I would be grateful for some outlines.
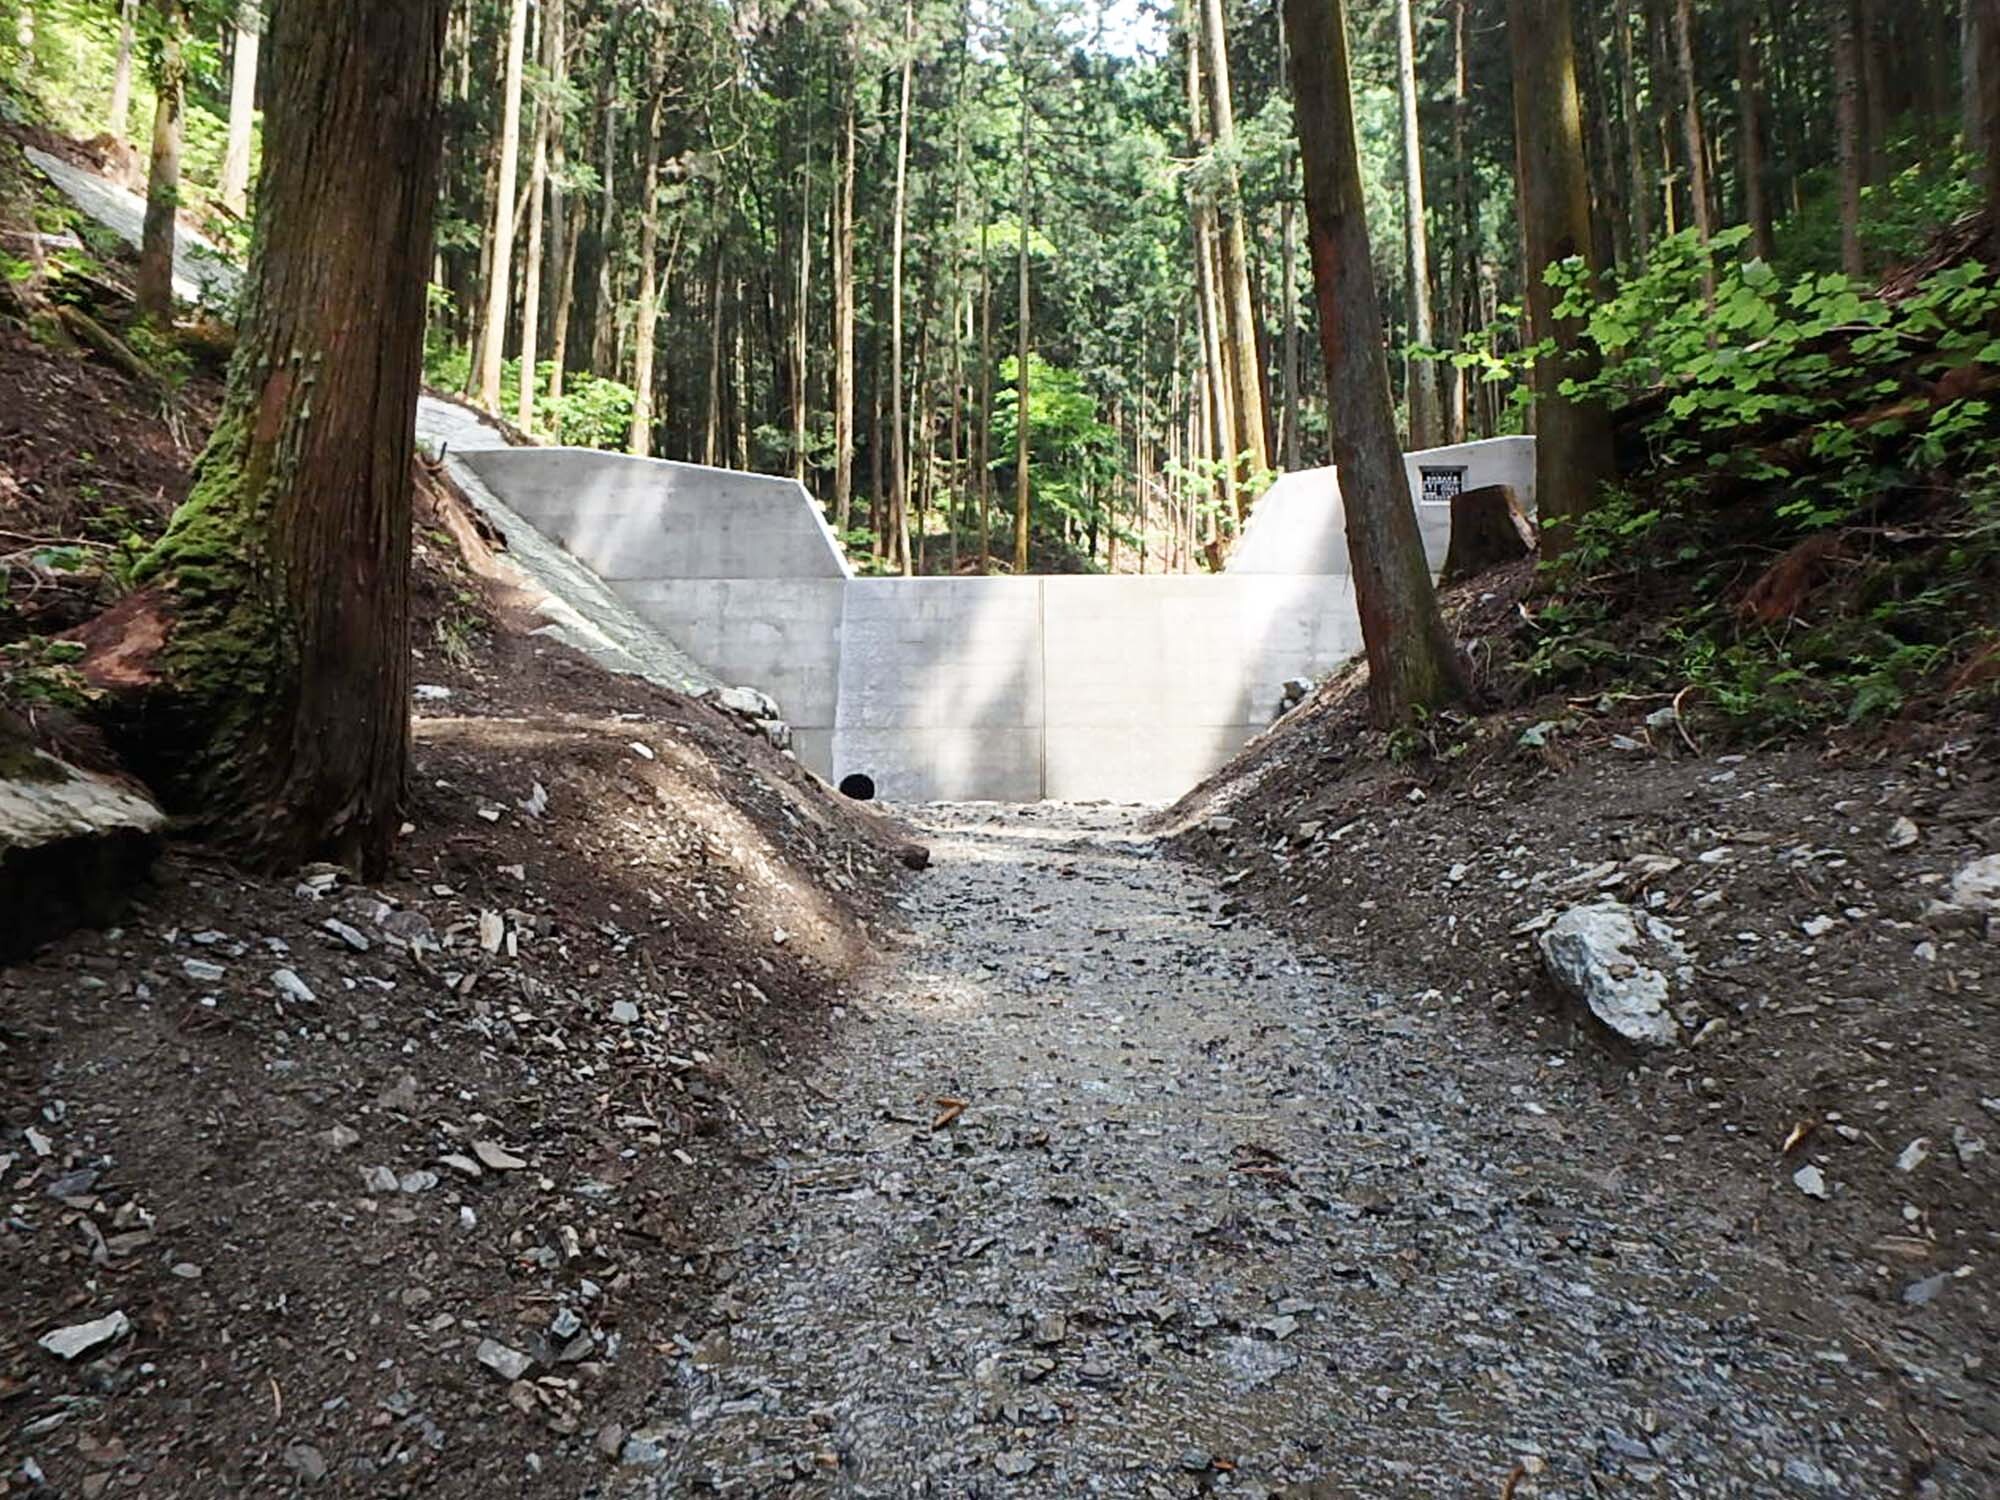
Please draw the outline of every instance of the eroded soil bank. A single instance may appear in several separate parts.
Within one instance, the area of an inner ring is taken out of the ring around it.
[[[1561,1046],[1519,1049],[1477,1013],[1360,985],[1241,912],[1229,884],[1162,853],[1117,809],[964,807],[916,811],[937,864],[903,900],[914,927],[907,949],[853,1007],[844,1037],[810,1066],[804,1101],[752,1199],[705,1233],[712,1253],[732,1259],[708,1327],[666,1362],[659,1412],[623,1448],[645,1495],[1492,1495],[1516,1474],[1516,1496],[1894,1494],[1909,1488],[1911,1438],[1899,1390],[1868,1345],[1796,1298],[1795,1270],[1686,1149],[1647,1165],[1592,1071]],[[1977,1475],[1939,1470],[1933,1493],[1979,1494]]]

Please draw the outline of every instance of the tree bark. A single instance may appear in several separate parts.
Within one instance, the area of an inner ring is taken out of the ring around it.
[[[1305,180],[1308,240],[1313,264],[1334,456],[1345,514],[1355,592],[1369,668],[1370,703],[1376,722],[1386,727],[1404,722],[1413,712],[1462,698],[1467,690],[1457,653],[1439,612],[1399,449],[1370,250],[1351,98],[1345,27],[1340,0],[1284,0],[1285,27],[1293,60],[1295,108]]]
[[[1856,279],[1865,276],[1865,263],[1860,233],[1860,217],[1864,167],[1863,123],[1856,20],[1853,0],[1828,0],[1834,13],[1830,19],[1832,25],[1840,205],[1842,270]]]
[[[1231,458],[1241,460],[1237,498],[1240,519],[1249,504],[1248,477],[1270,470],[1270,445],[1263,398],[1264,381],[1257,346],[1255,313],[1251,296],[1241,188],[1235,165],[1235,132],[1226,29],[1221,0],[1202,0],[1208,67],[1209,90],[1216,146],[1227,164],[1224,191],[1217,207],[1224,347],[1231,390],[1235,451]]]
[[[1691,210],[1702,255],[1702,276],[1707,302],[1713,307],[1717,282],[1709,249],[1713,233],[1713,218],[1708,184],[1707,155],[1693,51],[1692,0],[1677,0],[1675,30],[1678,66],[1683,92],[1681,111]]]
[[[1621,104],[1626,140],[1632,209],[1632,227],[1635,261],[1642,265],[1649,259],[1652,240],[1652,185],[1648,168],[1638,104],[1636,63],[1632,31],[1631,0],[1616,0],[1615,24],[1621,61],[1620,78]]]
[[[832,277],[834,336],[833,405],[834,447],[834,508],[837,530],[844,536],[851,525],[855,447],[855,190],[857,171],[857,121],[852,79],[844,86],[839,181],[836,195]]]
[[[1582,260],[1593,285],[1597,278],[1569,0],[1509,0],[1509,30],[1516,118],[1517,186],[1525,246],[1524,279],[1532,338],[1555,340],[1556,354],[1536,361],[1537,502],[1544,533],[1574,521],[1596,505],[1602,485],[1615,476],[1610,416],[1601,403],[1566,398],[1559,389],[1565,378],[1587,378],[1598,368],[1577,321],[1555,319],[1556,294],[1545,278],[1548,267],[1574,257]]]
[[[1402,106],[1405,205],[1412,343],[1427,351],[1435,345],[1430,286],[1430,268],[1417,87],[1414,25],[1411,0],[1398,0],[1397,26],[1399,87]],[[1411,361],[1408,399],[1410,447],[1419,450],[1437,445],[1440,439],[1440,410],[1437,363],[1421,354]]]
[[[173,269],[179,203],[186,78],[184,52],[186,15],[180,0],[158,0],[160,35],[153,70],[156,104],[140,258],[135,279],[136,303],[141,319],[163,329],[171,327],[174,310]]]
[[[268,159],[259,192],[260,224],[224,406],[185,503],[143,568],[172,613],[161,681],[187,739],[171,753],[174,800],[247,861],[274,869],[324,857],[379,876],[398,828],[408,743],[409,663],[408,615],[412,464],[440,135],[438,101],[447,0],[356,7],[341,0],[284,0],[272,28]]]
[[[111,94],[107,112],[107,131],[114,138],[122,141],[128,136],[135,32],[135,14],[139,0],[120,0],[120,27]]]
[[[890,292],[891,307],[890,444],[890,520],[893,531],[894,556],[900,572],[906,577],[912,574],[908,520],[909,495],[903,389],[903,262],[910,113],[914,60],[914,0],[905,0],[903,38],[905,51],[900,84],[900,103],[894,190]]]
[[[1979,138],[1984,142],[1983,179],[1985,203],[1991,225],[1988,264],[2000,268],[2000,0],[1967,0],[1968,9],[1974,13]]]
[[[539,353],[545,226],[549,177],[548,165],[550,112],[547,102],[537,99],[527,200],[528,224],[525,238],[526,258],[524,263],[516,424],[524,433],[532,430],[538,387],[537,365]]]
[[[1283,424],[1283,463],[1286,470],[1294,472],[1301,468],[1298,312],[1296,291],[1297,219],[1296,204],[1288,193],[1283,203],[1281,213],[1282,331]],[[1141,489],[1142,506],[1145,492]]]
[[[258,0],[240,0],[237,9],[226,149],[220,177],[219,196],[225,207],[241,217],[247,201],[262,21]]]
[[[1030,282],[1029,227],[1031,220],[1032,173],[1031,166],[1031,112],[1027,85],[1024,77],[1019,122],[1020,183],[1018,217],[1017,270],[1018,303],[1017,314],[1016,447],[1015,503],[1013,564],[1015,575],[1027,573],[1030,559],[1030,475],[1031,427],[1030,402]]]
[[[498,178],[493,207],[492,252],[487,284],[486,334],[482,344],[479,383],[479,403],[489,412],[500,412],[508,314],[511,303],[515,199],[519,170],[519,140],[528,7],[527,0],[511,0],[505,73]]]
[[[813,238],[812,179],[813,166],[811,104],[811,79],[809,75],[806,84],[806,117],[802,155],[797,264],[790,357],[792,366],[791,423],[792,477],[803,486],[807,477],[807,436],[809,424],[809,321]]]
[[[991,519],[992,327],[992,281],[989,245],[990,209],[983,201],[980,206],[981,226],[980,254],[981,266],[979,342],[980,383],[978,429],[976,442],[979,513],[979,575],[984,576],[991,572]]]
[[[634,403],[628,442],[628,453],[642,457],[651,455],[654,418],[654,371],[659,302],[659,184],[662,144],[661,137],[665,99],[666,32],[663,23],[656,23],[647,85],[649,95],[642,188],[639,257],[640,281],[636,307],[634,337]]]
[[[1751,230],[1752,255],[1767,262],[1775,255],[1774,226],[1766,177],[1765,108],[1755,8],[1745,5],[1739,18],[1738,34],[1739,146],[1739,168],[1742,178],[1745,219]]]

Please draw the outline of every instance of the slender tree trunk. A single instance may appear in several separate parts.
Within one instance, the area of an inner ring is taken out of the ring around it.
[[[1296,290],[1297,220],[1296,205],[1289,193],[1283,201],[1281,213],[1282,346],[1284,418],[1283,425],[1283,463],[1286,471],[1295,472],[1301,468],[1298,312]]]
[[[1580,59],[1586,116],[1595,134],[1588,164],[1593,197],[1594,226],[1600,263],[1608,268],[1631,262],[1628,220],[1620,202],[1622,184],[1618,170],[1612,99],[1616,70],[1599,33],[1599,18],[1595,4],[1576,7],[1587,29],[1584,38],[1588,67]]]
[[[813,234],[811,80],[807,81],[806,123],[801,176],[800,215],[798,230],[798,257],[791,348],[793,371],[791,424],[792,476],[803,485],[807,478],[807,439],[810,397],[808,367],[810,343],[809,322]]]
[[[596,229],[597,281],[590,358],[591,368],[600,376],[613,374],[617,366],[614,332],[615,289],[614,248],[616,233],[617,96],[611,68],[600,69],[598,112],[601,120],[601,140],[599,205]]]
[[[136,302],[141,318],[159,328],[171,328],[174,310],[173,267],[179,205],[186,76],[184,53],[186,16],[180,0],[158,0],[160,34],[153,69],[156,104],[141,252],[135,280]]]
[[[1888,38],[1878,0],[1858,0],[1857,20],[1862,83],[1864,158],[1867,184],[1879,185],[1888,179],[1887,150],[1889,110],[1884,60],[1888,45]]]
[[[1457,228],[1454,250],[1453,308],[1458,347],[1463,350],[1476,321],[1476,284],[1479,247],[1479,219],[1469,142],[1471,103],[1467,49],[1468,0],[1455,0],[1453,17],[1454,37],[1454,192]],[[1454,362],[1451,378],[1451,440],[1462,441],[1468,436],[1473,392],[1468,369]]]
[[[659,242],[659,185],[662,119],[665,101],[665,34],[663,26],[655,38],[649,82],[649,103],[642,184],[639,266],[640,281],[635,314],[634,351],[634,403],[627,451],[636,456],[651,455],[654,420],[654,367],[659,304],[658,246]]]
[[[1220,205],[1217,245],[1221,261],[1223,326],[1235,430],[1235,456],[1242,460],[1244,476],[1270,470],[1270,446],[1263,399],[1263,376],[1257,350],[1255,315],[1251,297],[1241,190],[1234,164],[1236,145],[1226,28],[1221,0],[1202,0],[1208,60],[1209,89],[1217,149],[1229,164]],[[1239,515],[1248,510],[1248,487],[1237,489]]]
[[[110,101],[107,113],[107,131],[114,138],[122,141],[128,136],[135,35],[135,15],[139,0],[120,0],[120,28]]]
[[[1220,462],[1212,478],[1218,502],[1232,514],[1240,514],[1237,490],[1239,474],[1234,459],[1237,428],[1231,402],[1232,388],[1220,276],[1217,270],[1215,212],[1211,199],[1191,186],[1189,193],[1199,321],[1207,378],[1203,388],[1202,421],[1214,423],[1203,451]],[[1201,49],[1194,34],[1189,34],[1186,77],[1192,147],[1197,154],[1208,145],[1204,126]]]
[[[1652,213],[1653,188],[1650,178],[1638,104],[1637,75],[1631,16],[1631,0],[1616,0],[1615,26],[1621,63],[1620,76],[1621,105],[1627,148],[1635,262],[1642,265],[1649,259],[1653,234]]]
[[[1544,277],[1549,266],[1575,256],[1583,259],[1593,283],[1597,276],[1569,0],[1509,0],[1509,33],[1515,100],[1518,192],[1525,247],[1524,275],[1532,338],[1554,338],[1558,353],[1536,362],[1537,505],[1545,526],[1571,523],[1596,505],[1602,485],[1615,475],[1610,416],[1601,403],[1566,398],[1559,389],[1564,378],[1587,378],[1596,366],[1576,321],[1555,319],[1556,295]]]
[[[992,283],[989,243],[990,209],[983,201],[980,207],[981,225],[980,253],[981,269],[979,345],[980,388],[977,444],[979,519],[979,572],[982,577],[991,572],[991,431],[993,410]]]
[[[853,473],[855,454],[855,190],[857,171],[857,121],[852,80],[844,86],[839,186],[836,194],[833,257],[834,342],[833,407],[835,462],[834,486],[836,527],[843,536],[852,524]]]
[[[560,404],[565,392],[571,327],[574,315],[584,214],[581,200],[568,203],[567,226],[562,257],[555,290],[556,296],[550,357],[552,366],[548,398],[551,405]]]
[[[552,406],[561,401],[565,390],[570,326],[573,311],[583,215],[583,202],[568,190],[568,118],[559,103],[553,107],[549,126],[552,180],[550,186],[557,263],[552,292],[550,358],[552,369],[546,398]],[[550,15],[551,39],[549,54],[553,80],[558,87],[558,102],[565,96],[569,79],[567,23],[568,0],[552,0]]]
[[[1968,9],[1975,13],[1974,36],[1976,56],[1978,136],[1984,142],[1983,179],[1985,204],[1991,223],[1989,266],[2000,267],[2000,0],[1967,0]]]
[[[1960,50],[1961,130],[1964,147],[1968,154],[1978,157],[1986,156],[1985,103],[1987,93],[1981,82],[1991,70],[1984,66],[1982,56],[1984,38],[1981,17],[1982,0],[1961,0]]]
[[[718,233],[712,261],[709,302],[710,318],[706,413],[702,462],[715,467],[723,461],[723,364],[725,305],[723,265],[724,259],[724,237]],[[843,514],[839,520],[839,530],[844,535],[848,520]]]
[[[246,210],[262,22],[258,0],[241,0],[237,7],[226,149],[218,193],[224,206],[240,217]]]
[[[1378,724],[1403,723],[1413,712],[1465,697],[1466,689],[1458,656],[1438,609],[1397,440],[1368,235],[1349,80],[1345,25],[1340,0],[1284,0],[1285,27],[1294,63],[1294,99],[1305,178],[1307,221],[1329,398],[1329,425],[1346,521],[1357,605],[1368,660],[1370,704]]]
[[[438,102],[446,0],[357,7],[342,0],[284,0],[273,27],[270,147],[241,330],[221,416],[195,472],[191,495],[144,566],[175,621],[160,666],[186,741],[171,765],[178,802],[199,812],[219,839],[259,866],[284,867],[321,857],[352,866],[371,879],[383,872],[398,825],[408,746],[410,549],[412,464],[440,135]]]
[[[1430,268],[1417,87],[1415,41],[1411,0],[1397,0],[1398,73],[1402,107],[1406,235],[1410,287],[1411,343],[1427,350],[1435,346],[1430,287]],[[1409,393],[1410,447],[1415,450],[1436,446],[1440,433],[1438,367],[1432,359],[1419,355],[1412,360]]]
[[[1679,72],[1683,90],[1682,115],[1691,211],[1702,253],[1702,271],[1705,296],[1712,307],[1717,287],[1713,263],[1708,251],[1713,233],[1713,217],[1709,193],[1706,144],[1699,99],[1693,48],[1692,0],[1677,0],[1675,29]]]
[[[1020,180],[1017,261],[1018,310],[1017,317],[1016,455],[1013,571],[1018,575],[1028,572],[1030,557],[1031,446],[1030,371],[1030,280],[1029,231],[1032,203],[1031,113],[1028,88],[1024,78],[1020,108],[1019,135]]]
[[[1863,117],[1854,0],[1828,0],[1834,13],[1831,18],[1833,41],[1840,203],[1842,271],[1858,279],[1866,273],[1860,230],[1861,204],[1864,169]]]
[[[519,171],[519,142],[528,6],[527,0],[511,0],[497,184],[494,202],[493,248],[487,286],[486,336],[481,351],[479,399],[486,411],[500,411],[506,333],[511,299],[515,201]]]
[[[537,101],[527,205],[526,257],[523,274],[523,297],[521,317],[520,362],[516,423],[524,432],[532,430],[538,386],[537,370],[543,275],[545,223],[549,177],[548,166],[550,113],[545,103]]]
[[[908,518],[909,491],[904,420],[903,359],[903,260],[906,211],[907,168],[914,53],[914,0],[905,0],[903,37],[905,53],[901,74],[899,119],[895,175],[890,282],[891,317],[890,464],[890,517],[894,535],[894,555],[901,574],[912,575]]]
[[[1738,36],[1739,57],[1738,80],[1740,114],[1739,129],[1739,170],[1742,178],[1745,220],[1751,229],[1751,247],[1754,257],[1769,262],[1775,255],[1774,228],[1766,179],[1765,109],[1757,32],[1757,10],[1746,6],[1739,17]]]

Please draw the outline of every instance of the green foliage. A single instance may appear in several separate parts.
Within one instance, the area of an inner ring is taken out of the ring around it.
[[[1040,524],[1090,521],[1093,503],[1118,476],[1120,456],[1115,431],[1099,418],[1097,400],[1077,371],[1046,363],[1039,354],[1031,354],[1029,372],[1031,503],[1038,507]],[[991,450],[995,468],[1012,469],[1017,446],[1018,360],[1011,356],[1001,362],[994,404]]]

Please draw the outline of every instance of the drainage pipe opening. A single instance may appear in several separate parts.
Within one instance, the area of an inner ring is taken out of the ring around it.
[[[838,788],[841,793],[853,800],[862,801],[874,800],[876,793],[875,783],[871,777],[862,773],[851,773],[841,780]]]

